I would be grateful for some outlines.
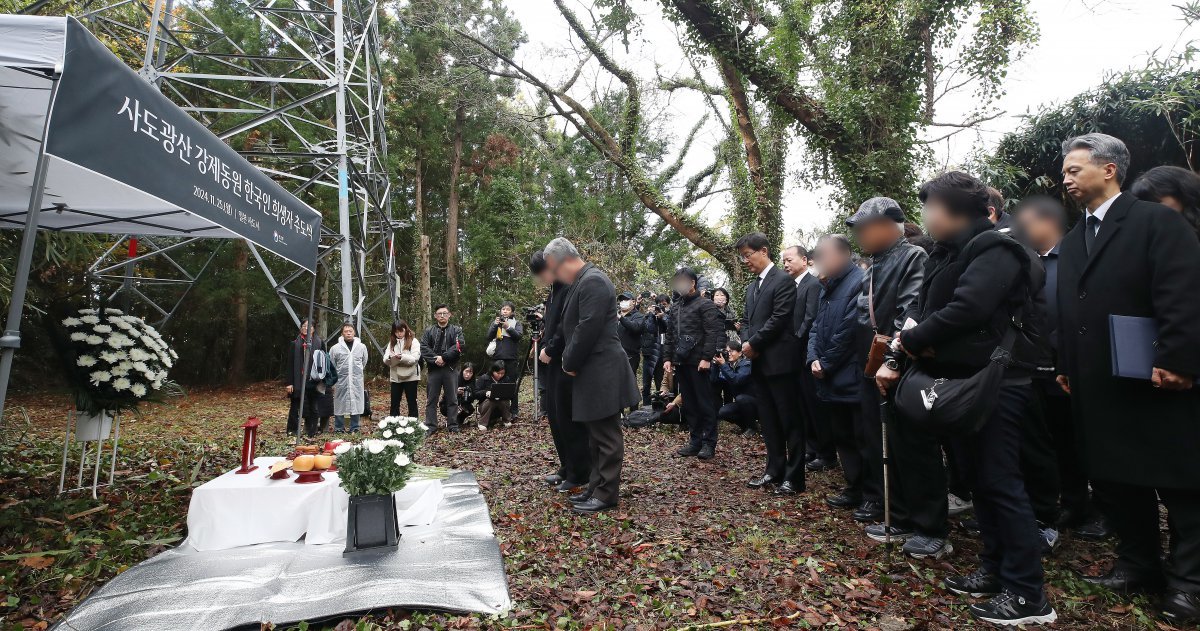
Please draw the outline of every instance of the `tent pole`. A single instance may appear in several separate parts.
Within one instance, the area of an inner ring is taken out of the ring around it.
[[[313,316],[317,282],[317,273],[314,266],[312,283],[308,305],[308,314],[307,319],[308,327],[307,340],[304,346],[303,363],[301,369],[302,379],[297,422],[297,431],[293,439],[293,444],[298,444],[300,440],[300,433],[304,431],[306,408],[307,377],[313,351],[312,346],[312,341],[318,338]],[[315,418],[319,421],[319,416]]]
[[[28,281],[36,239],[40,212],[45,186],[47,165],[45,148],[51,116],[62,72],[56,71],[52,80],[36,165],[27,214],[14,276],[10,303],[3,334],[0,338],[0,422],[3,421],[4,408],[14,355],[21,342],[20,327]]]

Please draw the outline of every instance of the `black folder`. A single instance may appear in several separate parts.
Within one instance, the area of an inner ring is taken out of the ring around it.
[[[1147,380],[1151,379],[1155,360],[1158,334],[1154,318],[1129,316],[1109,315],[1112,372],[1113,376]]]

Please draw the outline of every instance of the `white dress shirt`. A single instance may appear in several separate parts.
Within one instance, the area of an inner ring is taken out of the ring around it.
[[[1109,198],[1096,209],[1094,210],[1088,210],[1088,215],[1096,217],[1101,224],[1106,213],[1120,193]],[[1097,223],[1094,234],[1098,234],[1099,227],[1099,223]]]
[[[769,262],[762,272],[758,273],[759,287],[765,279],[767,275],[774,266],[773,262]]]

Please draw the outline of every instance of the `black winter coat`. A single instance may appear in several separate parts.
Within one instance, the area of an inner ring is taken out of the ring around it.
[[[918,358],[918,363],[933,377],[966,378],[986,366],[1017,311],[1021,309],[1022,331],[1017,337],[1011,354],[1017,363],[1006,371],[1006,378],[1029,378],[1040,345],[1032,296],[1040,291],[1044,278],[1040,266],[1032,263],[1026,249],[1006,234],[996,231],[990,221],[984,218],[974,223],[954,240],[936,245],[928,260],[917,308],[917,326],[901,333],[901,341],[907,351],[918,356],[931,349],[934,356]]]
[[[519,320],[511,319],[511,329],[506,321],[501,320],[504,327],[504,336],[497,339],[497,331],[501,327],[494,322],[489,326],[486,341],[489,345],[492,340],[497,341],[496,352],[490,357],[495,360],[511,360],[518,359],[521,355],[520,341],[523,337],[524,329],[522,324]]]
[[[572,409],[572,420],[578,422],[602,420],[618,415],[621,410],[638,405],[641,395],[628,361],[617,337],[616,296],[614,287],[607,276],[592,264],[587,264],[580,271],[567,293],[562,314],[561,324],[563,333],[562,371],[578,373],[571,381]]]
[[[645,316],[636,310],[618,318],[618,334],[622,348],[628,357],[637,357],[641,351],[642,337],[645,330]]]
[[[1059,363],[1070,381],[1076,430],[1082,442],[1084,463],[1091,478],[1153,487],[1200,489],[1200,387],[1178,392],[1156,389],[1147,381],[1112,377],[1108,317],[1112,315],[1152,317],[1159,327],[1154,366],[1194,377],[1200,373],[1200,242],[1181,216],[1165,206],[1140,200],[1124,192],[1110,206],[1099,229],[1090,258],[1084,244],[1085,221],[1080,220],[1061,242],[1058,269]]]
[[[662,360],[676,363],[682,366],[695,366],[702,360],[710,360],[723,350],[728,339],[725,333],[725,313],[709,299],[696,294],[682,297],[672,305],[672,326],[667,328]]]
[[[304,338],[298,336],[290,343],[287,358],[284,383],[293,386],[293,390],[290,396],[298,399],[302,388],[307,382],[306,374],[310,372],[312,360],[311,356],[312,350],[309,350],[308,367],[305,367],[305,359]],[[324,351],[325,347],[324,341],[318,336],[312,336],[313,345],[312,349]]]
[[[857,298],[860,292],[864,273],[857,265],[850,263],[842,273],[825,281],[819,300],[818,312],[810,332],[807,363],[810,367],[813,361],[820,361],[823,373],[822,378],[814,379],[817,396],[820,400],[828,402],[849,403],[857,402],[861,383],[862,365],[865,358],[855,346],[859,327],[857,320]]]
[[[420,340],[420,352],[428,370],[440,370],[448,368],[454,368],[465,347],[465,343],[462,329],[459,325],[449,324],[443,329],[435,323],[426,328]],[[437,356],[443,356],[444,366],[438,367],[435,361]]]

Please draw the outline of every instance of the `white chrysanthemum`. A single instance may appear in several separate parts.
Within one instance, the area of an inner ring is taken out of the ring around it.
[[[82,355],[77,358],[77,365],[83,367],[89,367],[94,366],[97,362],[96,358],[90,355]]]
[[[354,447],[351,443],[344,442],[339,444],[334,448],[333,453],[336,455],[340,455],[345,453],[349,451]]]
[[[128,358],[127,352],[118,350],[112,354],[118,359],[123,360]]]
[[[145,351],[139,348],[134,348],[130,349],[129,354],[129,358],[135,361],[144,361],[150,359],[150,355]]]
[[[109,320],[112,324],[118,328],[125,330],[130,329],[132,325],[128,322],[122,319],[114,318],[110,317]]]
[[[174,359],[178,359],[178,356],[176,352],[172,349],[170,349],[169,352],[170,356]]]
[[[401,426],[405,426],[409,425],[412,419],[408,417],[400,417],[396,420]]]
[[[93,327],[93,330],[97,333],[101,333],[105,334],[113,332],[113,327],[109,325],[103,324],[98,324]]]
[[[89,308],[83,308],[79,310],[80,315],[81,314],[93,314],[97,313],[95,309]]]
[[[82,332],[72,332],[70,335],[70,339],[77,342],[84,341],[88,338],[87,334]]]
[[[368,439],[363,442],[363,444],[371,454],[377,454],[383,451],[386,446],[384,441]]]
[[[387,427],[388,423],[388,418],[384,417],[386,418],[380,420],[377,425],[381,429],[383,429]]]
[[[105,311],[106,314],[115,315],[121,315],[122,311],[118,309],[114,308],[106,308]]]
[[[419,423],[419,426],[422,431],[428,431],[428,426],[422,422],[423,423]]]
[[[126,390],[130,388],[132,384],[130,380],[124,377],[119,377],[114,380],[112,384],[114,389],[118,391]]]
[[[104,339],[97,335],[89,335],[86,339],[87,344],[94,346],[98,346],[104,342]]]
[[[99,323],[100,321],[98,317],[94,315],[85,315],[80,318],[81,322],[88,324],[94,325]]]
[[[150,370],[147,364],[143,361],[134,361],[131,367],[139,372],[146,372]]]
[[[163,360],[163,364],[168,368],[173,367],[173,362],[170,358]]]
[[[142,332],[136,327],[131,327],[127,332],[128,335],[137,338],[142,336]]]
[[[90,380],[93,385],[100,385],[101,383],[108,382],[111,378],[111,374],[106,371],[95,371],[90,374]]]
[[[111,371],[113,375],[121,376],[125,376],[129,374],[129,368],[124,364],[119,364],[119,365],[112,367]]]
[[[110,364],[113,364],[118,362],[120,358],[118,357],[116,353],[105,350],[100,353],[100,359]]]
[[[391,438],[393,434],[391,430],[389,428],[388,430],[384,430],[382,434],[384,438]]]
[[[397,439],[392,439],[384,441],[386,446],[391,446],[403,448],[404,446],[403,442]]]
[[[405,453],[401,452],[396,457],[393,462],[398,466],[404,467],[410,464],[410,459]]]
[[[147,395],[147,388],[145,385],[138,383],[140,384],[135,384],[130,388],[132,393],[136,397],[141,398]]]
[[[402,429],[403,433],[408,434],[410,434],[415,433],[416,429],[415,427],[411,426],[407,426]]]
[[[83,323],[78,318],[72,317],[67,317],[62,321],[62,325],[70,327],[79,326]]]

